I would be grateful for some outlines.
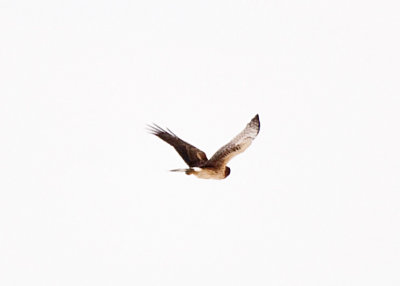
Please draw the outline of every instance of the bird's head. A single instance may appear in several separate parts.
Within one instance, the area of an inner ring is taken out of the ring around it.
[[[229,176],[230,174],[230,168],[226,166],[225,169],[225,178]]]

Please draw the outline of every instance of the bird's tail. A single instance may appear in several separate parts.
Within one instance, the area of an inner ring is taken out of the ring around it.
[[[190,168],[188,169],[173,169],[169,171],[174,172],[183,172],[188,175],[192,174],[194,170]]]

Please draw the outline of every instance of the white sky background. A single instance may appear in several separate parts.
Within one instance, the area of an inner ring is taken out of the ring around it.
[[[400,106],[399,6],[396,1],[0,1],[0,174],[0,285],[352,285],[399,285],[400,281],[400,192],[399,110]],[[171,129],[185,140],[204,150],[209,156],[238,133],[256,113],[260,114],[261,132],[247,151],[230,162],[232,174],[223,181],[202,180],[166,170],[185,167],[185,163],[170,146],[146,132],[146,124],[154,122]]]

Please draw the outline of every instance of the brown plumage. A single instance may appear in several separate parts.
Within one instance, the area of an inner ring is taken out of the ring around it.
[[[255,138],[259,132],[260,128],[260,123],[258,114],[246,125],[245,129],[227,144],[221,147],[209,160],[203,151],[184,141],[177,136],[171,131],[169,129],[165,130],[154,124],[154,126],[150,126],[150,132],[174,147],[175,149],[187,164],[191,168],[185,169],[176,169],[170,171],[177,171],[184,172],[189,175],[194,174],[199,178],[210,179],[225,179],[230,173],[230,168],[225,165],[235,156],[245,151]]]

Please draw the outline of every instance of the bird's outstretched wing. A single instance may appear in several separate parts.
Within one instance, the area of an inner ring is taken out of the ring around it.
[[[244,130],[240,133],[233,139],[227,144],[220,148],[210,159],[206,164],[207,167],[220,167],[224,166],[235,156],[243,152],[247,149],[258,134],[260,129],[260,123],[258,113],[247,125]]]
[[[190,167],[197,167],[203,164],[208,161],[206,154],[202,151],[188,143],[182,140],[171,131],[169,129],[165,130],[158,126],[159,125],[154,124],[153,126],[149,126],[149,130],[150,132],[166,142],[174,147],[179,154],[188,165]]]

